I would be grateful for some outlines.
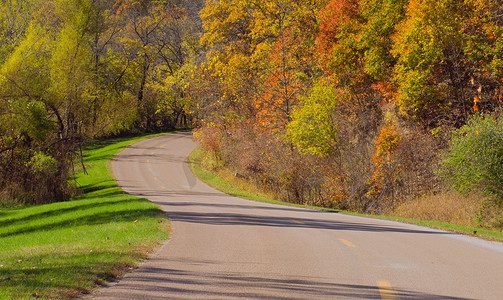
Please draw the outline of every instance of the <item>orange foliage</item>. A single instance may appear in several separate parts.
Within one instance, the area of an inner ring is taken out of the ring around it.
[[[269,57],[270,72],[263,84],[263,95],[256,100],[255,108],[257,109],[257,124],[261,129],[284,130],[287,123],[290,119],[290,115],[293,109],[298,103],[298,98],[299,94],[302,90],[302,84],[297,75],[299,64],[299,56],[309,56],[309,53],[298,53],[299,44],[301,46],[303,35],[295,34],[293,28],[283,30],[277,38],[270,52]]]
[[[334,46],[338,40],[338,29],[341,24],[356,16],[359,11],[359,0],[331,0],[326,6],[326,7],[319,12],[320,21],[319,34],[316,40],[318,51],[326,55],[330,54]]]
[[[343,24],[351,22],[358,14],[360,9],[358,0],[331,0],[319,13],[320,22],[319,29],[319,33],[316,39],[317,51],[323,64],[327,63],[331,56],[333,49],[337,43],[340,35],[339,29]]]
[[[391,103],[395,102],[393,100],[396,95],[396,87],[392,82],[386,81],[380,81],[372,85],[372,88],[378,92],[383,97],[383,101],[381,104],[381,106],[386,103]]]
[[[322,167],[325,178],[323,183],[323,187],[325,191],[326,196],[330,202],[337,204],[347,199],[351,196],[347,189],[346,176],[337,166],[329,165],[323,168]]]
[[[387,124],[381,128],[379,136],[376,139],[376,147],[372,159],[375,168],[373,174],[371,187],[367,195],[368,196],[374,198],[378,198],[389,183],[393,183],[396,179],[400,165],[396,163],[396,152],[400,144],[401,138],[394,124]]]

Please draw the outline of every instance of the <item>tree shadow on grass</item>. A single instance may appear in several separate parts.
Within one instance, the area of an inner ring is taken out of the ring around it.
[[[115,155],[115,153],[108,153],[104,154],[96,154],[84,157],[84,163],[90,163],[98,161],[108,160],[112,160]]]
[[[93,141],[83,146],[83,150],[88,151],[96,150],[99,149],[118,143],[128,140],[132,138],[140,137],[143,135],[134,135],[136,136],[123,137],[110,139],[96,140]]]
[[[129,217],[123,212],[116,212],[116,215],[108,215],[106,212],[100,216],[92,213],[86,217],[78,218],[72,218],[72,214],[88,210],[95,210],[102,207],[105,211],[107,206],[113,207],[114,205],[125,204],[129,206],[139,203],[147,203],[148,200],[129,195],[118,186],[115,180],[108,180],[81,186],[80,187],[84,194],[68,201],[59,203],[57,209],[49,205],[42,211],[16,218],[0,220],[0,227],[26,224],[35,221],[40,224],[43,219],[48,219],[68,214],[68,221],[47,225],[27,227],[8,233],[0,234],[0,237],[4,237],[37,231],[36,228],[40,228],[40,230],[49,230],[56,229],[58,226],[65,227],[77,225],[92,224],[93,219],[100,223],[107,223],[106,216],[110,217],[109,221],[120,220],[127,221],[133,218],[132,221],[139,218],[138,213],[130,214]],[[27,209],[37,209],[35,206]],[[121,199],[114,200],[118,197],[124,197]],[[89,195],[93,193],[97,193],[94,195]],[[2,216],[2,212],[0,212],[0,217]]]
[[[119,188],[115,181],[116,180],[107,180],[105,181],[101,181],[101,182],[84,185],[80,186],[79,189],[85,194],[95,192],[102,190],[114,188]],[[76,199],[82,198],[82,195],[81,197],[77,197]]]
[[[32,226],[22,227],[18,229],[0,234],[0,238],[9,237],[25,234],[29,234],[37,232],[63,229],[64,228],[86,225],[91,225],[106,224],[116,222],[132,222],[136,220],[144,219],[153,217],[157,215],[164,214],[159,208],[147,208],[141,209],[133,208],[118,210],[113,208],[113,204],[124,203],[142,202],[145,200],[139,199],[135,200],[119,201],[115,203],[111,202],[96,204],[90,204],[79,207],[81,209],[85,209],[83,207],[91,208],[111,206],[110,211],[103,211],[106,209],[101,209],[100,212],[92,213],[88,215],[76,218],[71,217],[71,212],[78,208],[74,207],[62,209],[56,211],[52,211],[30,216],[15,220],[8,220],[3,223],[10,225],[9,222],[14,222],[19,223],[37,219],[44,217],[48,218],[66,213],[70,213],[67,220],[41,225],[37,224]],[[6,225],[0,223],[0,226]]]
[[[89,293],[85,286],[102,286],[105,282],[115,280],[131,268],[130,258],[142,259],[145,255],[126,253],[122,251],[97,251],[54,253],[43,253],[38,255],[18,258],[21,262],[11,263],[7,266],[0,268],[0,284],[3,294],[10,294],[11,299],[27,299],[35,295],[39,298],[66,299]]]

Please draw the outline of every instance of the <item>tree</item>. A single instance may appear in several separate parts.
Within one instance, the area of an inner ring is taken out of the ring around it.
[[[19,43],[24,38],[31,16],[31,6],[30,1],[1,1],[0,6],[0,63],[5,61],[5,59],[8,55]]]
[[[337,133],[338,124],[336,115],[337,101],[344,97],[343,92],[334,88],[329,85],[321,83],[314,86],[308,97],[302,98],[302,107],[295,110],[292,114],[292,121],[288,123],[287,132],[290,141],[302,149],[313,154],[323,156],[334,155],[338,155],[339,143]]]
[[[225,97],[215,100],[227,103],[226,108],[232,109],[236,108],[237,115],[241,115],[246,119],[254,119],[259,126],[271,129],[275,127],[284,129],[302,89],[308,85],[314,72],[310,58],[314,57],[312,48],[317,19],[316,12],[320,5],[318,1],[309,2],[295,1],[259,1],[244,0],[240,1],[210,1],[201,13],[206,31],[202,39],[203,44],[211,48],[208,54],[208,59],[221,81],[221,86],[226,91],[219,93]]]
[[[491,63],[488,54],[495,45],[495,36],[500,34],[494,30],[494,22],[484,9],[474,1],[444,0],[440,1],[420,0],[411,0],[408,6],[407,18],[400,27],[395,38],[395,45],[392,52],[398,61],[395,71],[394,79],[398,87],[397,102],[405,114],[429,127],[435,127],[445,123],[458,126],[462,125],[471,112],[478,109],[477,104],[481,98],[488,102],[497,88],[495,81],[488,76],[487,66]]]
[[[467,193],[475,189],[481,190],[491,197],[491,201],[500,206],[503,204],[503,135],[501,131],[503,124],[503,120],[498,116],[478,114],[469,119],[468,123],[454,132],[448,148],[444,153],[443,166],[443,174],[454,186],[460,192]]]
[[[163,98],[167,89],[161,92],[159,88],[166,83],[173,83],[173,81],[164,81],[163,78],[177,76],[177,73],[187,61],[192,52],[197,51],[193,36],[197,34],[198,30],[193,20],[189,19],[186,10],[179,6],[179,1],[143,1],[121,0],[117,12],[121,18],[124,29],[120,34],[121,38],[120,43],[122,47],[121,51],[122,65],[129,66],[124,72],[130,93],[136,96],[138,119],[135,126],[152,130],[159,126],[158,121],[165,124],[168,128],[173,128],[178,120],[168,122],[167,115],[162,113],[159,117],[158,112],[165,111],[167,98]],[[178,100],[184,98],[183,89],[173,87],[169,89],[177,95],[168,96]],[[178,116],[185,114],[184,105],[178,105],[173,114]]]
[[[80,144],[82,112],[85,101],[82,94],[88,84],[86,63],[88,59],[84,30],[85,18],[81,18],[81,14],[85,9],[85,3],[70,3],[66,2],[52,3],[39,2],[34,5],[35,12],[26,30],[26,35],[4,62],[0,70],[2,108],[7,108],[1,132],[3,141],[7,141],[7,147],[1,150],[7,159],[2,166],[1,172],[10,174],[9,180],[2,182],[3,187],[8,189],[10,196],[14,198],[26,198],[26,201],[38,203],[52,199],[56,200],[66,197],[68,192],[68,174],[76,145]],[[47,20],[58,20],[60,26],[56,27]],[[39,16],[38,11],[44,11],[44,16]]]
[[[362,18],[365,20],[362,26],[361,41],[364,51],[364,65],[366,73],[373,77],[376,81],[385,81],[390,80],[392,70],[396,63],[396,59],[392,56],[390,52],[393,46],[392,36],[396,33],[397,27],[403,20],[405,16],[407,4],[410,0],[360,0]]]
[[[299,97],[305,93],[314,78],[319,75],[315,63],[314,44],[318,18],[316,12],[321,5],[320,1],[316,1],[305,3],[298,1],[271,1],[271,3],[265,3],[257,9],[262,13],[257,17],[251,33],[262,32],[267,28],[264,36],[268,33],[275,39],[267,45],[269,51],[264,78],[263,90],[257,101],[258,112],[257,117],[258,123],[271,129],[275,128],[283,131],[286,125],[291,119],[292,110],[299,104]]]

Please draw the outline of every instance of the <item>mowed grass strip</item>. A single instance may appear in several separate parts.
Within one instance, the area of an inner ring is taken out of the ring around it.
[[[95,143],[87,148],[84,152],[88,174],[78,173],[76,180],[78,185],[85,193],[70,201],[23,208],[7,209],[0,208],[0,299],[68,299],[87,293],[106,282],[116,278],[135,266],[159,245],[168,238],[169,223],[166,216],[157,206],[146,200],[128,195],[119,188],[112,176],[110,165],[110,159],[124,147],[145,137],[130,139],[118,139]]]

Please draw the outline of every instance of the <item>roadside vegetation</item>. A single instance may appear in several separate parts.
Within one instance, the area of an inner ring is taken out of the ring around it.
[[[115,183],[108,166],[110,157],[134,139],[105,139],[109,137],[168,131],[192,126],[191,105],[184,89],[192,68],[201,55],[199,35],[202,30],[198,13],[204,1],[66,0],[13,0],[0,2],[0,299],[70,298],[81,295],[129,270],[168,237],[168,221],[156,206],[145,200],[127,195]]]
[[[87,174],[79,170],[73,183],[82,191],[80,195],[63,202],[35,206],[11,208],[0,208],[0,299],[68,299],[80,296],[117,278],[134,267],[164,241],[168,238],[169,222],[166,216],[157,206],[146,200],[128,195],[118,187],[111,173],[110,162],[112,156],[129,144],[142,138],[107,139],[89,144],[84,150],[84,155]]]
[[[277,196],[271,193],[265,193],[245,179],[236,176],[228,169],[221,167],[216,168],[209,163],[211,157],[202,147],[198,147],[191,153],[189,160],[191,169],[197,177],[214,188],[233,196],[261,202],[300,207],[318,210],[328,211],[384,219],[414,224],[479,237],[490,240],[503,242],[503,232],[499,230],[493,230],[474,225],[478,223],[474,219],[480,211],[480,197],[467,197],[461,194],[449,195],[447,199],[439,198],[445,195],[436,196],[432,201],[428,196],[408,203],[404,206],[400,206],[394,211],[388,214],[377,215],[373,214],[364,214],[352,211],[346,211],[309,204],[297,204],[278,200]]]

